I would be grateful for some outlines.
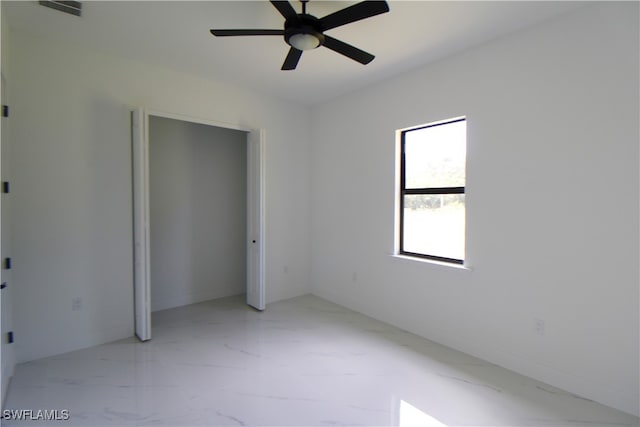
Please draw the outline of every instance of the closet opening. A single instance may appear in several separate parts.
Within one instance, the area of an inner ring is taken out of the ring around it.
[[[188,120],[179,117],[136,110],[133,115],[134,211],[134,278],[136,334],[143,341],[150,339],[152,312],[224,297],[246,293],[248,304],[260,310],[265,309],[263,272],[264,246],[263,231],[264,155],[264,131],[254,131],[217,123]]]

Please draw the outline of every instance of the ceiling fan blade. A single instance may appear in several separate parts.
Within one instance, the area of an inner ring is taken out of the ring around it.
[[[324,41],[323,46],[324,46],[334,51],[350,58],[362,64],[367,64],[371,62],[376,56],[361,50],[353,46],[331,37],[324,34]]]
[[[320,19],[320,24],[323,31],[338,27],[350,23],[384,13],[389,12],[389,7],[386,1],[363,1],[328,15]]]
[[[302,51],[295,48],[291,47],[288,53],[282,66],[281,70],[294,70],[298,63],[302,54]]]
[[[278,10],[285,19],[292,19],[297,18],[297,14],[295,10],[291,4],[287,1],[278,1],[270,0],[271,4]]]
[[[211,29],[210,32],[215,36],[221,37],[232,36],[260,36],[275,35],[284,36],[284,30],[257,29]]]

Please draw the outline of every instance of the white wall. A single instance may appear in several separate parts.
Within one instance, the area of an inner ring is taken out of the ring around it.
[[[130,60],[121,59],[13,31],[10,40],[13,103],[11,135],[15,176],[12,189],[15,202],[14,219],[15,330],[18,361],[26,361],[131,336],[133,332],[132,223],[130,106],[138,106],[252,128],[266,128],[266,301],[270,302],[308,292],[309,238],[309,114],[308,110],[277,99],[221,83]],[[82,298],[82,310],[72,311],[72,299]]]
[[[434,340],[578,394],[637,415],[639,411],[639,211],[639,65],[638,3],[597,3],[567,15],[317,107],[312,112],[312,293]],[[470,271],[392,257],[394,238],[395,129],[461,116],[468,118],[467,253]],[[547,323],[544,337],[533,333],[533,318],[541,318]]]
[[[149,141],[150,217],[151,301],[152,311],[160,310],[242,293],[246,291],[246,210],[247,200],[246,181],[247,167],[246,132],[152,116],[149,119]]]

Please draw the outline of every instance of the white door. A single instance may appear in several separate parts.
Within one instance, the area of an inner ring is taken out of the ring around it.
[[[265,310],[264,261],[265,248],[264,235],[264,183],[265,179],[264,156],[265,130],[260,130],[249,133],[247,137],[247,236],[248,240],[247,253],[247,304],[259,310]]]
[[[148,117],[144,110],[139,108],[132,112],[132,145],[133,179],[134,252],[134,294],[135,332],[139,339],[143,341],[151,339],[151,303],[149,266],[150,268],[149,247],[149,217],[148,148],[149,144],[148,135]]]
[[[1,366],[1,391],[0,402],[4,402],[9,381],[13,373],[15,363],[13,345],[8,342],[8,334],[13,328],[12,316],[11,295],[13,286],[11,270],[2,268],[1,275],[2,290],[0,292],[0,323],[2,327],[0,336],[1,342],[0,352]],[[1,203],[1,258],[11,257],[10,210],[11,194],[2,194]],[[8,131],[7,127],[9,118],[3,117],[0,127],[2,145],[0,155],[1,159],[2,181],[10,181],[9,160]],[[6,105],[7,100],[6,93],[7,85],[3,74],[1,80],[0,96],[2,105]]]

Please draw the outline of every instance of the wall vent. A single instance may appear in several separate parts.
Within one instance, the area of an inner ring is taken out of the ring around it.
[[[81,16],[82,7],[82,3],[78,1],[68,1],[54,0],[52,1],[39,1],[40,5],[47,7],[70,14],[77,16]]]

